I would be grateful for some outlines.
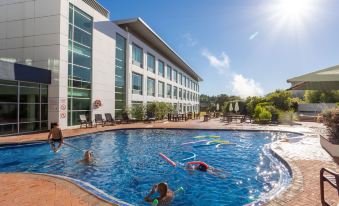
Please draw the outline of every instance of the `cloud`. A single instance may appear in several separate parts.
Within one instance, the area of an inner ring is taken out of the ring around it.
[[[256,32],[252,34],[251,35],[249,38],[249,40],[252,40],[258,36],[259,32]]]
[[[198,41],[193,38],[191,34],[192,33],[185,33],[183,36],[184,40],[185,39],[188,46],[193,47],[196,45],[197,45]]]
[[[208,59],[209,62],[212,67],[216,68],[219,72],[219,73],[223,74],[229,69],[230,65],[230,59],[226,53],[224,52],[222,52],[219,58],[211,53],[206,49],[204,49],[201,54]]]
[[[249,78],[245,78],[243,75],[239,74],[234,74],[233,77],[231,84],[232,86],[232,91],[234,94],[243,98],[245,98],[249,96],[261,96],[265,93],[264,92],[262,88],[259,83],[258,83],[254,80]]]

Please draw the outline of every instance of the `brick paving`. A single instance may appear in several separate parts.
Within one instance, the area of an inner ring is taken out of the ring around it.
[[[106,202],[92,195],[66,180],[42,175],[13,173],[11,174],[0,174],[0,205],[62,205],[111,205]],[[289,205],[293,206],[310,205],[321,205],[320,201],[319,186],[319,172],[320,168],[325,167],[339,171],[339,166],[334,161],[322,160],[312,160],[312,158],[298,159],[288,158],[281,150],[275,151],[286,160],[291,165],[294,176],[291,184],[287,189],[266,205]],[[202,122],[202,120],[191,120],[187,122],[167,122],[145,123],[123,124],[115,126],[110,126],[82,129],[71,129],[63,131],[64,136],[68,138],[73,136],[90,133],[117,129],[140,128],[181,128],[204,129],[263,130],[290,131],[313,135],[318,133],[324,128],[320,124],[314,123],[306,123],[302,125],[273,125],[275,126],[267,125],[263,126],[259,125],[245,123],[239,124],[226,124],[221,122],[217,119],[213,119],[208,122]],[[4,137],[0,137],[0,144],[27,142],[41,140],[46,140],[48,133],[33,134]],[[325,186],[326,198],[331,204],[339,206],[339,199],[338,195],[334,189],[327,185]],[[322,148],[317,149],[322,150]]]
[[[27,174],[19,174],[15,173],[13,174],[1,174],[0,183],[0,205],[5,206],[30,206],[34,205],[39,206],[78,206],[101,205],[103,206],[108,205],[113,205],[102,200],[73,184],[64,180],[43,175]]]

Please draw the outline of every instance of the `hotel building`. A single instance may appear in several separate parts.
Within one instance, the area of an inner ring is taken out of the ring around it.
[[[109,21],[109,11],[93,0],[0,0],[0,135],[4,135],[44,130],[48,129],[51,122],[58,122],[62,128],[70,128],[79,124],[79,115],[84,114],[93,119],[94,114],[111,113],[115,118],[119,119],[123,110],[137,104],[158,101],[171,103],[179,112],[199,111],[199,83],[202,79],[179,55],[140,18],[115,21]],[[98,101],[102,102],[99,108],[94,104]]]

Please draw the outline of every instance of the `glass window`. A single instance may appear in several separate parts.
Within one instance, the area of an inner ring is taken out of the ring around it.
[[[92,36],[89,34],[75,27],[74,28],[74,41],[87,46],[90,47],[92,47]],[[72,28],[71,25],[70,28]],[[70,36],[72,36],[71,34]]]
[[[90,82],[91,80],[91,73],[92,73],[91,69],[89,69],[81,67],[74,65],[73,66],[73,79],[75,79],[81,81],[86,81]]]
[[[48,120],[48,104],[41,104],[41,120]]]
[[[74,22],[75,26],[76,26],[90,33],[92,33],[92,18],[88,15],[79,9],[75,7],[74,18]]]
[[[177,95],[178,89],[175,85],[173,88],[173,95],[174,99],[177,99]]]
[[[29,123],[20,123],[20,132],[27,132],[40,130],[40,122],[33,122]]]
[[[91,96],[91,90],[85,89],[69,88],[68,91],[68,95],[71,96],[81,98],[90,98]]]
[[[155,73],[155,57],[152,55],[148,53],[147,56],[147,65],[148,71],[152,71],[150,72]]]
[[[168,84],[167,85],[167,98],[172,98],[172,85]]]
[[[118,119],[122,119],[122,112],[125,107],[126,101],[126,79],[125,81],[126,73],[126,39],[117,33],[116,36],[116,48],[115,69],[115,118]]]
[[[27,87],[20,87],[20,102],[23,103],[40,103],[40,95],[39,88]]]
[[[0,103],[0,124],[11,123],[16,123],[17,121],[17,104],[11,103]]]
[[[73,54],[73,63],[78,65],[81,66],[89,68],[93,67],[92,66],[92,58],[90,57],[85,56],[80,54],[74,53]]]
[[[68,112],[68,125],[79,125],[80,123],[80,115],[84,115],[89,119],[90,115],[90,111],[76,111],[72,112]]]
[[[132,46],[132,64],[136,65],[142,68],[143,66],[143,52],[142,48],[133,43]]]
[[[73,51],[79,54],[84,55],[90,57],[91,55],[91,49],[75,42],[74,41],[73,47]]]
[[[182,86],[182,73],[179,73],[179,82]]]
[[[1,85],[0,86],[0,102],[17,102],[18,91],[18,87],[17,86]]]
[[[186,76],[183,76],[183,83],[185,87],[187,86],[186,81]]]
[[[4,125],[0,125],[0,135],[12,134],[17,133],[17,124],[8,124]]]
[[[162,61],[158,60],[158,75],[164,77],[164,63]]]
[[[142,75],[134,73],[132,73],[132,93],[134,94],[138,94],[142,95]]]
[[[48,89],[47,89],[43,87],[41,87],[41,102],[44,103],[48,103]]]
[[[82,99],[72,98],[72,110],[89,110],[87,109],[91,107],[91,99]]]
[[[155,96],[155,80],[151,78],[147,78],[147,95],[150,96]]]
[[[172,80],[172,69],[168,64],[167,67],[167,79]]]
[[[182,99],[182,88],[179,88],[179,99]]]
[[[178,78],[177,71],[175,70],[173,70],[173,77],[175,82],[177,83],[178,82]]]
[[[19,118],[20,122],[27,122],[40,121],[40,104],[20,104],[20,114]]]
[[[164,89],[164,82],[160,82],[159,80],[158,85],[158,97],[164,97],[164,92],[165,94]]]
[[[183,90],[183,99],[186,100],[186,90]]]

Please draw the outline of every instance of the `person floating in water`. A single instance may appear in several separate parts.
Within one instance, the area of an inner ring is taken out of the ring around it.
[[[187,170],[195,171],[193,170],[195,170],[203,172],[208,172],[210,174],[215,175],[222,178],[227,178],[223,175],[220,175],[224,172],[222,170],[218,169],[215,168],[210,166],[204,162],[200,161],[192,161],[194,162],[190,162],[186,163],[185,168]]]
[[[89,164],[93,162],[94,160],[92,151],[88,150],[84,153],[84,160],[83,158],[80,162],[87,164]]]
[[[63,135],[58,123],[52,123],[51,125],[52,127],[49,133],[48,137],[48,141],[50,144],[53,151],[56,152],[59,150],[64,142]],[[56,147],[55,143],[59,143],[57,147]]]
[[[163,182],[156,185],[154,185],[149,193],[144,199],[147,202],[152,203],[155,201],[158,203],[155,205],[169,205],[172,200],[174,196],[174,192],[171,190],[169,188],[167,184]],[[157,192],[161,195],[159,197],[155,198],[151,198],[152,195]]]

